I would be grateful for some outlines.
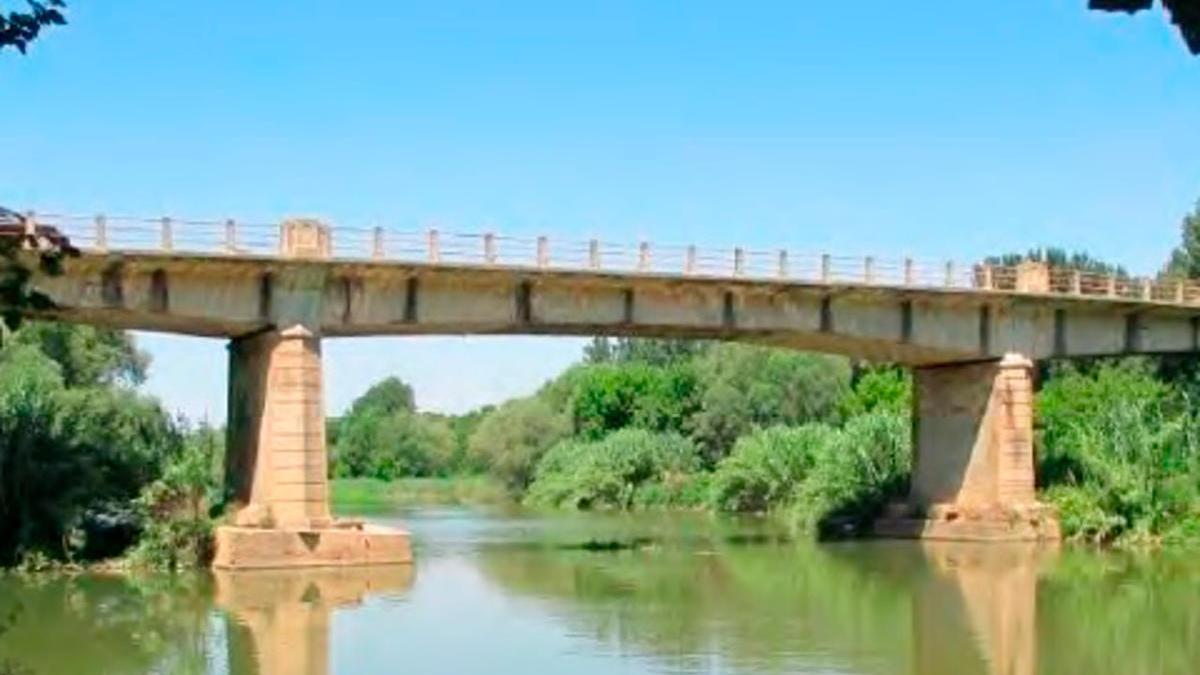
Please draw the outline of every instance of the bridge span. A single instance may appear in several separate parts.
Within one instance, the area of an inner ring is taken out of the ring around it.
[[[331,227],[315,219],[294,219],[275,225],[214,221],[37,215],[24,220],[31,233],[52,226],[83,252],[66,262],[63,275],[37,277],[34,285],[55,303],[47,317],[124,328],[229,338],[228,480],[235,498],[235,524],[219,531],[217,566],[238,567],[384,562],[410,559],[407,537],[332,520],[329,510],[320,345],[322,337],[433,334],[528,334],[681,337],[734,340],[901,363],[915,369],[914,426],[915,465],[909,500],[891,509],[876,529],[884,535],[961,539],[1037,539],[1058,537],[1055,515],[1035,500],[1032,430],[1033,361],[1051,357],[1200,352],[1200,285],[1190,282],[1089,274],[1035,263],[1005,266],[740,249],[718,252],[641,243],[631,246],[494,235]]]

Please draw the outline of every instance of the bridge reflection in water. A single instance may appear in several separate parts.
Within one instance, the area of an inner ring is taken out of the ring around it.
[[[300,570],[215,571],[215,605],[227,613],[227,650],[230,673],[240,673],[324,675],[330,671],[330,630],[333,611],[361,605],[369,596],[402,592],[412,587],[415,571],[411,564],[334,568],[311,568]]]

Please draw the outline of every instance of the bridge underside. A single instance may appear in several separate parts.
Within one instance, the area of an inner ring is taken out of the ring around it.
[[[276,258],[149,254],[87,255],[69,261],[64,275],[37,279],[37,286],[57,305],[49,317],[124,328],[230,338],[229,483],[235,505],[233,524],[219,531],[217,566],[235,568],[410,561],[407,535],[334,520],[329,513],[320,348],[321,337],[438,334],[610,335],[734,340],[906,364],[915,368],[914,471],[909,499],[891,508],[876,529],[883,535],[959,539],[1007,540],[1056,539],[1057,521],[1035,500],[1032,430],[1032,361],[1050,357],[1200,351],[1200,309],[1145,301],[1029,293],[628,274],[531,268],[328,261],[328,236],[309,220],[283,226],[289,248]]]

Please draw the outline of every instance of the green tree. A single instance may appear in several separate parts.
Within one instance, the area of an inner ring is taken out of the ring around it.
[[[62,559],[106,549],[95,541],[106,532],[129,531],[138,525],[129,507],[143,485],[155,480],[166,461],[181,451],[181,434],[157,402],[123,387],[101,386],[67,387],[61,366],[36,347],[26,344],[10,344],[0,349],[0,564],[12,564],[29,553]]]
[[[1200,201],[1198,201],[1192,212],[1186,215],[1181,224],[1181,244],[1173,250],[1167,266],[1167,272],[1171,275],[1195,279],[1200,278]]]
[[[369,477],[387,480],[413,476],[427,476],[446,472],[455,455],[454,437],[449,425],[444,419],[403,410],[388,413],[383,408],[368,408],[364,411],[345,417],[340,423],[334,463],[336,475],[343,477]]]
[[[597,337],[585,348],[584,359],[585,363],[593,364],[612,363],[640,363],[657,366],[666,366],[688,361],[696,356],[706,348],[707,343],[688,339],[630,338],[623,337],[617,338]]]
[[[660,366],[635,361],[618,364],[601,364],[587,367],[575,375],[571,411],[576,432],[586,438],[597,439],[612,431],[628,427],[636,427],[656,431],[684,432],[691,417],[697,409],[697,383],[694,370],[689,363]]]
[[[524,491],[532,479],[538,462],[549,448],[570,434],[570,423],[567,417],[539,396],[505,402],[484,417],[468,441],[469,453],[479,465],[485,466],[489,472],[501,480],[510,491],[518,494]]]
[[[392,376],[384,379],[371,386],[367,391],[353,402],[350,413],[351,417],[372,410],[388,414],[399,412],[411,412],[415,411],[414,395],[411,387],[396,377]]]
[[[23,11],[10,11],[6,14],[0,11],[0,51],[7,47],[12,47],[25,54],[29,44],[37,38],[43,28],[55,25],[65,25],[66,21],[62,11],[65,7],[63,0],[27,0],[27,9]]]
[[[149,356],[138,349],[132,336],[126,332],[84,325],[37,321],[27,323],[12,338],[16,343],[34,346],[60,366],[66,387],[99,386],[113,384],[136,386],[144,382],[149,363]]]
[[[846,359],[782,349],[728,343],[715,346],[696,359],[696,367],[701,397],[700,409],[695,415],[692,432],[709,462],[714,463],[727,454],[737,439],[755,428],[776,425],[798,425],[813,421],[836,421],[839,403],[849,391],[850,367]]]

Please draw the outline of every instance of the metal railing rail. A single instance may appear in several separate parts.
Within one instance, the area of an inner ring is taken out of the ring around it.
[[[767,250],[738,247],[722,250],[644,242],[626,244],[597,240],[568,240],[539,236],[509,236],[491,232],[466,233],[431,229],[422,231],[374,227],[330,226],[330,260],[375,261],[565,270],[757,280],[1032,293],[1120,299],[1200,307],[1200,281],[1094,273],[1029,263],[1013,266],[868,256],[847,256],[782,249]],[[26,212],[26,222],[60,231],[80,250],[95,252],[125,251],[226,256],[281,256],[281,224],[233,220],[199,220],[167,217],[151,218],[101,214],[92,216]]]

